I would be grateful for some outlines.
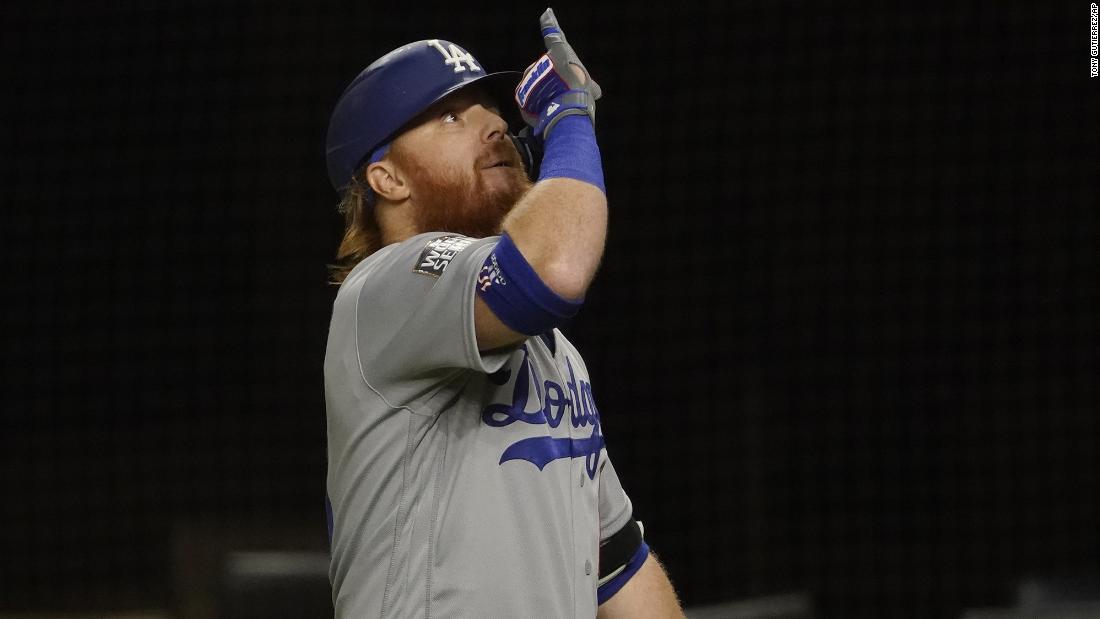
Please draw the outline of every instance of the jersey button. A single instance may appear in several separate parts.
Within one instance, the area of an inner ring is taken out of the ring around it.
[[[585,474],[582,472],[580,476],[580,487],[583,487],[585,483]]]
[[[585,572],[586,576],[591,574],[591,564],[590,560],[586,560],[585,565]]]

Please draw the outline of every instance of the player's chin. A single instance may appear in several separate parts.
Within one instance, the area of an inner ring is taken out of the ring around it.
[[[513,183],[518,175],[522,175],[522,171],[514,167],[507,165],[499,165],[497,166],[488,167],[480,169],[480,174],[486,183]]]
[[[532,184],[522,169],[508,166],[497,166],[481,170],[481,181],[485,190],[489,193],[509,197],[516,201]]]

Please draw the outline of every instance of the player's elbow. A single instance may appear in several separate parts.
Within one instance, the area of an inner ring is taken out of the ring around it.
[[[549,256],[538,270],[544,283],[560,297],[571,300],[581,300],[592,283],[598,270],[602,255],[604,238],[602,236],[585,245],[567,246]],[[587,251],[583,247],[591,247]]]
[[[578,301],[584,298],[591,280],[591,276],[579,271],[578,266],[567,261],[560,261],[545,268],[542,278],[547,287],[560,297],[572,301]]]

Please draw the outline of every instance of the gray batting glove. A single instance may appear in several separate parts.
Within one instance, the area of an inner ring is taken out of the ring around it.
[[[595,103],[602,95],[601,87],[592,78],[567,40],[557,21],[552,9],[548,8],[540,18],[540,26],[547,52],[527,68],[515,91],[516,102],[526,123],[533,127],[535,135],[545,138],[560,119],[573,114],[586,114],[595,123]]]

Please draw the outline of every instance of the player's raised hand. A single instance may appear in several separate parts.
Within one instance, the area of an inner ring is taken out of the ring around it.
[[[534,128],[535,134],[545,139],[557,121],[565,116],[573,114],[586,114],[595,122],[595,101],[603,95],[600,87],[592,78],[567,40],[557,21],[552,9],[548,8],[540,18],[541,31],[547,51],[534,63],[527,68],[516,89],[516,100],[525,122]]]

